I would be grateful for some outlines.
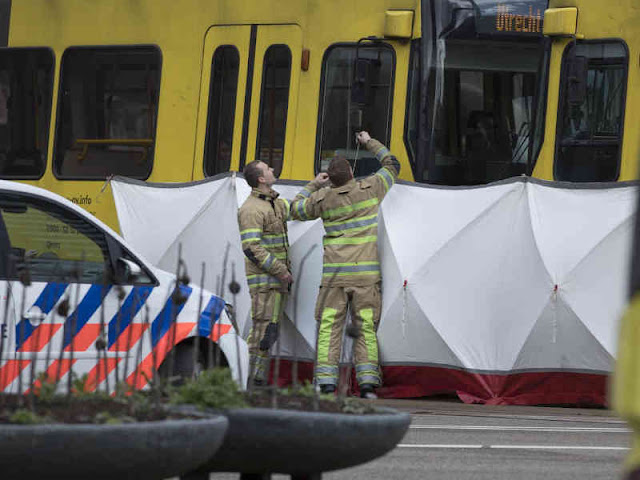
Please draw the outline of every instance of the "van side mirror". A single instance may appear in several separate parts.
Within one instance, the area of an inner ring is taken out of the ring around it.
[[[586,100],[587,91],[588,59],[583,56],[570,56],[567,63],[567,100],[570,105],[580,105]]]

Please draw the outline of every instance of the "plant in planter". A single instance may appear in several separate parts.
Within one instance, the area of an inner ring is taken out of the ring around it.
[[[36,402],[35,410],[17,409],[4,418],[0,427],[0,466],[3,478],[24,480],[45,478],[58,479],[103,479],[124,478],[158,480],[183,473],[204,461],[221,442],[227,425],[227,420],[220,416],[209,416],[205,418],[192,418],[170,414],[156,408],[130,416],[130,401],[119,403],[116,399],[92,398],[70,398],[65,397],[46,402]]]
[[[370,402],[358,399],[319,394],[314,385],[308,385],[284,390],[271,386],[249,392],[229,394],[228,380],[220,382],[223,372],[216,374],[205,372],[201,377],[182,386],[173,397],[174,402],[180,403],[179,412],[223,412],[229,420],[229,427],[221,448],[196,470],[182,476],[183,480],[207,480],[210,472],[239,472],[242,478],[268,478],[271,473],[289,474],[294,478],[320,478],[322,472],[354,466],[374,459],[392,450],[404,435],[410,422],[410,416],[388,409],[375,408]],[[278,398],[278,408],[269,408],[274,396]]]
[[[311,384],[300,385],[295,375],[293,385],[286,390],[277,387],[277,374],[280,357],[277,341],[275,347],[273,384],[262,387],[251,387],[242,395],[223,373],[208,372],[182,386],[174,397],[174,402],[188,404],[205,411],[223,411],[229,421],[229,427],[222,446],[208,461],[195,470],[181,477],[182,480],[208,480],[210,472],[240,472],[240,478],[269,478],[272,473],[288,474],[297,479],[320,479],[322,472],[350,467],[375,459],[394,448],[404,435],[410,423],[410,416],[390,409],[375,408],[369,401],[345,397],[351,375],[350,366],[343,380],[348,385],[339,385],[339,395],[321,394],[316,386]],[[235,296],[240,287],[232,282],[229,289]],[[356,336],[361,333],[352,327],[350,334]]]
[[[203,463],[221,443],[228,424],[226,417],[212,414],[195,416],[166,409],[170,390],[153,369],[149,382],[150,388],[144,392],[135,391],[130,384],[122,381],[110,389],[107,382],[103,391],[98,391],[96,377],[90,373],[78,378],[73,369],[75,346],[73,339],[66,350],[61,349],[57,362],[49,347],[45,349],[44,364],[54,366],[37,375],[35,349],[31,356],[27,379],[19,372],[15,394],[0,393],[0,469],[3,478],[24,480],[45,478],[70,480],[91,478],[98,479],[128,478],[158,480],[184,473]],[[113,361],[118,364],[118,354],[108,354],[106,338],[96,340],[96,368],[107,373]],[[71,317],[71,332],[78,319],[80,306],[64,298],[51,316]],[[20,277],[24,293],[30,285],[28,272]],[[69,366],[66,381],[60,382],[64,362]],[[0,370],[0,377],[9,376],[7,362]],[[135,352],[128,337],[126,351]],[[4,347],[3,338],[0,342],[0,354]],[[27,329],[23,322],[21,330]],[[39,335],[37,324],[35,336]]]

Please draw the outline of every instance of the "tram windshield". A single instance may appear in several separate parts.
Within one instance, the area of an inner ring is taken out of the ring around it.
[[[412,69],[417,75],[420,68],[417,58],[428,59],[426,72],[418,79],[412,78],[411,97],[415,97],[426,87],[427,104],[423,127],[426,131],[423,158],[417,159],[418,108],[411,104],[408,109],[407,138],[414,161],[415,180],[448,185],[466,185],[483,184],[521,174],[531,174],[543,137],[547,73],[547,41],[538,32],[537,15],[522,15],[521,27],[529,30],[504,32],[505,26],[499,24],[500,14],[495,15],[494,31],[500,25],[503,31],[480,34],[479,30],[487,17],[474,15],[469,22],[460,24],[458,30],[440,33],[429,58],[419,52],[424,42],[414,42]],[[418,98],[411,98],[412,103],[418,104]]]

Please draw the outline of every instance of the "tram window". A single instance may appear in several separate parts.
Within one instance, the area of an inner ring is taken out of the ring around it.
[[[623,42],[580,42],[570,45],[565,51],[563,62],[563,94],[562,107],[559,112],[555,165],[555,179],[560,180],[578,182],[615,181],[619,175],[628,65],[628,52]],[[569,84],[583,83],[583,94],[576,96],[569,91]],[[583,64],[579,75],[583,78],[576,78],[576,73],[569,74],[570,63],[576,65],[577,61]]]
[[[39,178],[45,172],[49,134],[53,78],[54,56],[51,50],[43,48],[11,48],[0,50],[0,178],[27,179]]]
[[[290,82],[292,57],[290,49],[285,45],[271,45],[265,53],[263,67],[259,120],[256,151],[256,159],[263,161],[272,167],[277,177],[281,172],[283,163]]]
[[[239,67],[239,53],[236,47],[228,45],[217,47],[212,59],[207,128],[204,161],[205,174],[209,176],[228,171],[230,168],[234,125]]]
[[[363,91],[364,103],[354,102],[351,93],[354,82],[354,68],[356,60],[356,44],[336,45],[329,48],[324,55],[320,99],[320,111],[318,127],[318,150],[316,154],[316,172],[327,168],[329,162],[336,154],[340,154],[353,161],[356,167],[356,175],[366,175],[379,168],[378,162],[364,151],[358,149],[355,138],[355,132],[365,129],[375,138],[388,145],[390,137],[391,116],[395,63],[395,52],[391,46],[382,43],[368,44],[358,47],[358,54],[360,69],[366,79]]]
[[[426,169],[422,171],[423,177],[416,180],[439,184],[456,185],[483,184],[513,176],[532,173],[534,159],[540,144],[542,123],[536,120],[536,110],[542,103],[540,96],[545,92],[541,86],[546,78],[546,41],[524,42],[451,40],[446,43],[443,69],[439,80],[435,68],[430,77],[431,89],[437,111],[431,132],[433,149]]]
[[[161,55],[157,48],[149,46],[143,47],[68,48],[62,57],[61,82],[55,153],[55,173],[59,178],[74,179],[103,179],[111,175],[122,175],[140,179],[146,179],[152,171],[160,80]]]

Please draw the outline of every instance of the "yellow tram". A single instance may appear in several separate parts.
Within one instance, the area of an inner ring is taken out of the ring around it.
[[[636,135],[623,136],[636,122],[637,87],[638,10],[632,0],[623,0],[610,5],[596,0],[351,0],[347,2],[334,0],[0,0],[0,41],[9,47],[0,50],[0,178],[26,181],[60,193],[117,228],[114,206],[105,181],[114,174],[157,182],[185,182],[240,168],[257,157],[271,164],[282,178],[310,179],[336,151],[356,160],[360,175],[376,167],[357,149],[353,132],[364,128],[391,147],[401,163],[403,179],[449,185],[483,184],[517,175],[578,182],[634,179],[639,142]]]

